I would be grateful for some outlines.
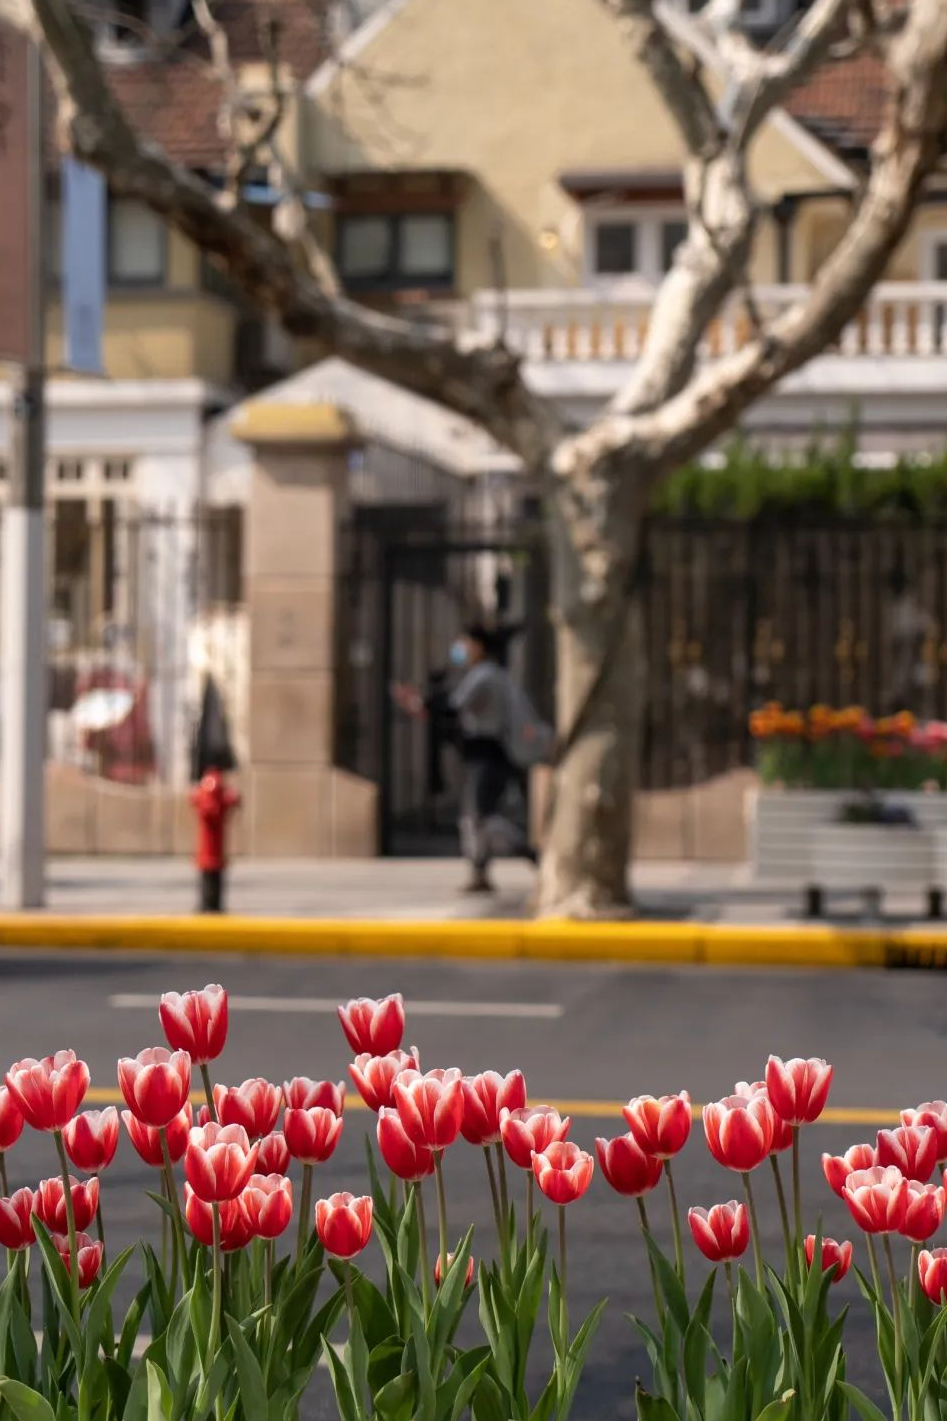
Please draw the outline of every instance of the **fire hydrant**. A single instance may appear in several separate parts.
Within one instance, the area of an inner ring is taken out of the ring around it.
[[[240,796],[226,785],[222,772],[215,768],[208,768],[189,797],[198,817],[198,832],[196,852],[196,864],[200,877],[200,894],[199,909],[203,912],[223,912],[224,873],[226,868],[225,837],[227,816],[240,805]]]

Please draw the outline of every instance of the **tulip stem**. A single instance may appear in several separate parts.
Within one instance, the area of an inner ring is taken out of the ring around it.
[[[187,1250],[179,1199],[175,1182],[166,1126],[159,1129],[167,1194],[173,1210],[173,1226],[172,1297],[176,1296],[177,1279],[179,1271],[182,1279],[182,1288],[186,1290]]]
[[[106,1242],[103,1217],[101,1205],[101,1198],[99,1198],[96,1211],[96,1228],[97,1236],[102,1245],[103,1253],[102,1251],[101,1271],[103,1275],[107,1271],[106,1250]]]
[[[165,1210],[161,1208],[161,1248],[162,1272],[167,1274],[168,1262],[168,1241],[169,1219]],[[164,1167],[159,1174],[160,1191],[162,1198],[167,1199],[167,1182]]]
[[[731,1303],[731,1306],[735,1308],[736,1301],[733,1283],[732,1270],[732,1265],[730,1260],[724,1260],[724,1271],[728,1295]]]
[[[213,1225],[213,1264],[212,1307],[205,1372],[205,1377],[210,1376],[217,1350],[219,1340],[221,1319],[223,1274],[221,1240],[221,1228],[219,1204],[215,1202],[211,1204]],[[222,1412],[222,1399],[219,1390],[215,1404],[216,1415],[220,1416]]]
[[[777,1154],[771,1153],[769,1158],[773,1173],[783,1232],[788,1276],[790,1283],[794,1283],[797,1275],[797,1265],[798,1259],[796,1250],[793,1245],[787,1203]]]
[[[752,1190],[749,1172],[742,1173],[750,1223],[756,1272],[757,1286],[762,1289],[764,1282],[764,1267],[758,1220]]]
[[[504,1227],[495,1169],[491,1154],[491,1146],[488,1144],[483,1147],[493,1207],[501,1267],[502,1273],[506,1274],[506,1247]]]
[[[504,1231],[504,1240],[508,1234],[510,1213],[504,1150],[502,1143],[497,1143],[493,1146],[496,1152],[501,1211]]]
[[[792,1125],[792,1173],[794,1206],[795,1246],[797,1264],[801,1261],[803,1245],[801,1180],[800,1173],[800,1125]]]
[[[895,1362],[895,1373],[899,1412],[902,1393],[903,1353],[901,1302],[897,1275],[891,1246],[889,1233],[885,1232],[882,1237],[889,1277],[892,1299],[892,1309],[894,1324]]]
[[[5,1156],[5,1152],[0,1151],[0,1187],[2,1187],[2,1193],[4,1197],[9,1197],[10,1191]]]
[[[865,1236],[869,1254],[870,1265],[874,1289],[879,1303],[884,1304],[884,1297],[881,1282],[877,1255],[872,1234],[868,1233]]]
[[[32,1313],[27,1270],[28,1249],[19,1249],[15,1256],[22,1304],[27,1320],[31,1321]]]
[[[532,1167],[526,1173],[526,1248],[527,1264],[531,1260],[533,1249],[534,1219],[534,1173]]]
[[[912,1242],[908,1288],[908,1306],[912,1313],[915,1307],[918,1281],[918,1261],[920,1246],[917,1242]]]
[[[70,1271],[70,1301],[73,1318],[78,1328],[80,1318],[77,1234],[74,1209],[70,1184],[69,1165],[65,1150],[62,1132],[57,1129],[53,1133],[61,1169],[63,1184],[69,1246]]]
[[[656,1268],[650,1249],[648,1249],[648,1260],[657,1317],[662,1327],[664,1323],[664,1306]],[[650,1226],[644,1198],[639,1194],[635,1199],[638,1210],[641,1229],[646,1234],[650,1234]]]
[[[560,1311],[559,1323],[560,1339],[560,1362],[564,1360],[568,1345],[567,1271],[566,1222],[566,1205],[558,1205],[559,1217],[559,1255]]]
[[[433,1155],[436,1187],[438,1218],[440,1274],[442,1282],[446,1281],[447,1271],[447,1256],[448,1252],[447,1229],[446,1198],[443,1179],[442,1162],[443,1150],[434,1150]]]
[[[356,1314],[351,1264],[347,1258],[343,1263],[343,1273],[346,1302],[349,1317],[350,1337],[354,1331]]]
[[[664,1166],[669,1198],[675,1253],[675,1263],[678,1276],[683,1285],[685,1276],[684,1259],[679,1211],[671,1167],[671,1160],[667,1159]]]
[[[202,1062],[199,1067],[208,1108],[210,1119],[213,1123],[218,1123],[218,1116],[208,1067],[207,1063]]]
[[[422,1184],[419,1178],[414,1183],[414,1196],[419,1239],[419,1254],[421,1278],[421,1291],[425,1318],[430,1314],[431,1294],[431,1279]]]
[[[304,1163],[297,1238],[296,1255],[296,1261],[297,1267],[302,1259],[307,1239],[311,1231],[312,1224],[310,1219],[313,1170],[312,1164]]]
[[[273,1275],[275,1242],[272,1238],[264,1240],[264,1307],[271,1308],[273,1299]]]

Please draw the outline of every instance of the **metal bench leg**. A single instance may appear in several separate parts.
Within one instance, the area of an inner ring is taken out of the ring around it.
[[[872,886],[864,890],[865,912],[870,921],[876,921],[880,919],[882,914],[882,889]]]
[[[943,890],[939,888],[929,888],[927,898],[928,908],[927,915],[929,920],[939,920],[943,915]]]
[[[824,895],[821,886],[810,884],[805,887],[805,917],[812,919],[818,919],[824,916]]]

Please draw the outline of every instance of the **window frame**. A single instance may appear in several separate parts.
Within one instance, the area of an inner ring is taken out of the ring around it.
[[[687,226],[687,212],[684,203],[631,202],[599,207],[586,207],[584,214],[584,240],[583,267],[586,284],[594,286],[638,280],[657,286],[666,274],[662,258],[663,228],[666,223],[681,222]],[[600,273],[596,267],[596,234],[598,226],[611,224],[621,222],[636,226],[636,247],[637,269],[626,273]]]
[[[936,270],[936,254],[939,247],[947,247],[947,225],[922,230],[919,234],[919,243],[918,280],[922,282],[939,282]]]
[[[339,276],[347,291],[364,293],[393,294],[410,291],[427,291],[445,294],[455,290],[457,275],[457,225],[455,212],[437,208],[419,207],[396,211],[342,211],[336,217],[334,237],[334,257]],[[448,224],[449,252],[449,268],[446,273],[420,272],[405,273],[402,269],[402,234],[405,223],[413,219],[432,217],[440,219]],[[344,224],[361,219],[381,220],[386,223],[389,233],[389,261],[384,273],[353,277],[346,274],[342,261],[342,245]]]
[[[106,226],[106,277],[108,290],[129,291],[152,291],[164,289],[168,281],[169,249],[169,234],[167,225],[143,203],[138,204],[150,212],[159,224],[160,258],[160,271],[155,277],[127,277],[116,274],[113,262],[115,233],[116,229],[114,215],[117,204],[138,201],[109,193]]]

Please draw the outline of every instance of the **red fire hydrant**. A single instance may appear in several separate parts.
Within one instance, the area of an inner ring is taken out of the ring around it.
[[[208,768],[189,797],[198,817],[198,832],[196,852],[196,864],[200,877],[200,912],[223,912],[224,873],[226,868],[225,837],[227,816],[240,805],[240,796],[226,785],[222,772],[215,768]]]

